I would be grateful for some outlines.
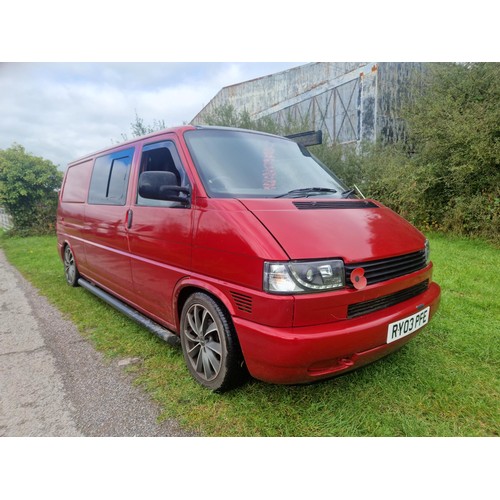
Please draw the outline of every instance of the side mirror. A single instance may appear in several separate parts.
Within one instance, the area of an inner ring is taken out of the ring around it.
[[[142,198],[167,201],[175,201],[187,204],[189,204],[189,196],[191,192],[189,188],[179,186],[175,174],[171,172],[159,171],[148,171],[142,173],[139,178],[139,186],[138,188],[139,194]],[[181,196],[182,193],[186,196]]]

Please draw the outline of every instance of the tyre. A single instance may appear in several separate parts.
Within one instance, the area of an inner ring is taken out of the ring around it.
[[[73,254],[68,244],[64,251],[64,270],[67,283],[71,286],[74,287],[78,286],[78,280],[80,277]]]
[[[187,299],[181,314],[180,336],[183,354],[188,368],[192,376],[202,385],[216,392],[222,392],[239,384],[244,380],[246,372],[243,366],[243,358],[238,340],[229,313],[217,302],[210,296],[202,292],[196,292]]]

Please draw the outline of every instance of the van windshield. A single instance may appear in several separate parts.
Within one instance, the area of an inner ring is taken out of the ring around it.
[[[190,130],[185,133],[185,139],[194,162],[208,195],[215,198],[256,198],[322,196],[341,198],[347,189],[333,174],[303,147],[288,139],[251,131],[228,129],[207,129]]]

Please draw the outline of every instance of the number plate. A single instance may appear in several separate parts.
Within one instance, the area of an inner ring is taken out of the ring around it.
[[[390,343],[411,334],[421,328],[428,323],[429,318],[430,306],[417,313],[388,325],[387,336],[387,343]]]

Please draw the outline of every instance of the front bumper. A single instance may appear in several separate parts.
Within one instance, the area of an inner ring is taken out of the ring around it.
[[[282,328],[273,328],[235,317],[234,322],[248,369],[252,377],[268,382],[285,384],[306,383],[344,373],[372,362],[398,349],[421,331],[421,329],[408,336],[389,344],[386,343],[388,325],[413,314],[425,307],[430,306],[430,318],[438,309],[440,298],[440,287],[435,283],[431,283],[427,291],[414,298],[380,311],[352,319],[314,326]]]

